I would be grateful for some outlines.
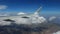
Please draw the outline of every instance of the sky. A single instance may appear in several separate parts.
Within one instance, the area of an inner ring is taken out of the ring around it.
[[[5,12],[10,13],[8,12],[13,13],[17,13],[21,12],[30,13],[34,13],[41,5],[42,7],[42,9],[40,13],[42,15],[59,15],[60,13],[60,0],[0,0],[0,13],[7,13]]]

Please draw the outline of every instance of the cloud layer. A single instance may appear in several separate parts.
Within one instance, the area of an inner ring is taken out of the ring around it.
[[[57,18],[54,16],[53,16],[49,18],[49,21],[51,21]]]
[[[43,17],[41,16],[31,15],[33,16],[30,15],[25,15],[28,17],[29,16],[29,18],[21,18],[25,16],[12,16],[0,17],[0,25],[9,25],[13,22],[7,21],[2,21],[5,19],[10,19],[16,21],[13,23],[18,24],[33,24],[31,23],[35,24],[40,23],[45,23],[46,21],[47,20]]]
[[[60,31],[56,32],[52,34],[60,34]]]
[[[22,15],[27,13],[21,12],[20,12],[16,15]]]
[[[8,6],[4,5],[0,5],[0,10],[7,9]]]

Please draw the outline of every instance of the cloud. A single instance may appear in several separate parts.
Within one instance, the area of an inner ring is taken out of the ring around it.
[[[8,14],[0,14],[0,16],[8,16]]]
[[[21,18],[25,16],[25,14],[24,12],[24,16],[9,16],[8,18],[6,14],[6,17],[0,17],[0,25],[10,25],[11,23],[12,22],[4,21],[2,20],[9,19],[16,21],[14,23],[19,25],[20,24],[33,24],[31,23],[35,24],[40,23],[45,23],[46,21],[46,19],[45,18],[41,16],[31,15],[26,15],[26,17],[29,16],[28,18]],[[21,15],[23,13],[19,14]]]
[[[27,13],[21,12],[20,12],[16,15],[23,15]]]
[[[1,21],[0,22],[0,26],[9,25],[11,24],[11,22]]]
[[[58,32],[52,33],[55,34],[60,34],[60,31],[56,31]]]
[[[15,17],[17,18],[11,18],[17,22],[14,23],[19,24],[26,24],[37,23],[42,23],[47,22],[45,18],[41,16],[37,15],[39,16],[32,14],[34,15],[27,15],[26,13],[20,12],[16,15],[24,15],[22,17],[26,16],[30,18],[21,18],[21,16]]]
[[[45,18],[41,16],[40,17],[38,16],[36,17],[31,17],[32,23],[42,23],[47,22]]]
[[[10,16],[11,13],[7,12],[0,12],[0,16]]]
[[[53,16],[49,18],[49,21],[51,21],[57,18],[54,16]]]
[[[47,22],[45,18],[43,17],[38,17],[38,19],[35,17],[23,18],[20,17],[22,16],[17,16],[15,17],[10,17],[10,19],[15,21],[15,23],[19,25],[20,24],[33,24],[31,23],[35,24],[39,23],[43,23]]]
[[[0,10],[7,9],[8,6],[4,5],[0,5]]]

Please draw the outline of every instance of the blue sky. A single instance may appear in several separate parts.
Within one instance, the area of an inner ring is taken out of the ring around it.
[[[41,11],[42,16],[43,15],[48,15],[46,14],[51,15],[59,15],[60,13],[60,0],[0,0],[0,6],[1,4],[0,9],[0,13],[5,12],[10,12],[14,13],[23,12],[27,13],[31,12],[32,13],[36,11],[36,9],[38,9],[41,5],[43,7]]]

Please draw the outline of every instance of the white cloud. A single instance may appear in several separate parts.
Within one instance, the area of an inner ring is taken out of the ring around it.
[[[36,17],[31,17],[32,21],[32,23],[42,23],[47,22],[45,18],[41,16],[40,17],[38,16]]]
[[[49,21],[51,21],[57,18],[54,16],[53,16],[49,18]]]
[[[2,26],[6,25],[10,25],[11,23],[12,22],[4,21],[2,20],[9,19],[14,20],[16,24],[19,24],[17,25],[22,24],[33,24],[31,23],[35,24],[40,23],[45,23],[46,21],[47,20],[43,17],[38,17],[38,19],[35,17],[25,18],[21,18],[21,16],[14,16],[10,17],[0,17],[0,25],[4,25]]]
[[[23,15],[27,13],[21,12],[20,12],[16,15]]]
[[[8,6],[4,5],[0,5],[0,10],[7,9]]]
[[[35,17],[23,18],[20,17],[22,16],[18,16],[14,17],[11,17],[9,18],[17,22],[14,23],[19,24],[31,24],[34,23],[32,24],[42,23],[46,23],[47,22],[45,18],[43,17],[38,17],[38,19]]]
[[[56,32],[52,34],[60,34],[60,31]]]
[[[16,15],[20,15],[20,17],[17,17],[13,19],[14,18],[11,18],[17,22],[14,23],[19,24],[26,24],[37,23],[42,23],[47,22],[45,18],[41,16],[33,14],[31,15],[27,15],[26,13],[20,12]],[[21,16],[22,14],[22,17],[27,16],[29,16],[29,18],[21,18]]]
[[[12,22],[2,21],[5,19],[9,19],[14,20],[16,24],[29,24],[36,23],[34,24],[41,23],[45,23],[46,21],[47,20],[43,17],[41,16],[31,15],[33,16],[30,15],[26,15],[30,17],[28,18],[21,18],[25,16],[25,14],[24,12],[24,16],[14,16],[6,17],[8,16],[4,17],[0,17],[0,25],[10,25],[11,23]]]
[[[1,21],[0,22],[0,26],[9,25],[11,24],[11,22]]]
[[[0,16],[8,16],[8,14],[0,14]]]

